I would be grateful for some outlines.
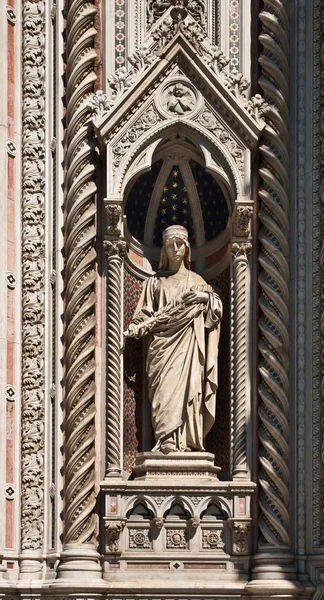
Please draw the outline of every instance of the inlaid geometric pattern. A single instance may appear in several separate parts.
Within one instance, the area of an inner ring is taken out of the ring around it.
[[[116,69],[117,69],[125,65],[126,53],[125,41],[126,17],[126,13],[125,0],[115,0],[115,36],[116,40],[115,53]]]
[[[230,22],[229,24],[230,28],[229,43],[229,60],[230,58],[229,66],[230,72],[236,72],[240,71],[240,15],[241,11],[240,2],[243,0],[230,0],[229,18]]]

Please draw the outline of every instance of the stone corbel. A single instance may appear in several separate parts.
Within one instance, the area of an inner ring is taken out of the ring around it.
[[[107,309],[109,317],[107,324],[107,415],[106,419],[107,445],[106,477],[122,477],[122,456],[120,436],[122,424],[122,406],[121,349],[123,344],[122,337],[122,296],[123,262],[126,252],[126,243],[122,237],[123,229],[121,204],[114,202],[105,202],[106,224],[107,234],[104,239],[103,244],[107,262]]]
[[[121,535],[126,523],[126,519],[121,519],[117,521],[105,521],[106,539],[106,544],[108,549],[110,553],[115,554],[121,554],[121,546],[120,541]]]
[[[233,458],[232,472],[234,479],[244,479],[248,478],[247,457],[247,437],[246,433],[247,423],[246,415],[248,372],[247,358],[248,354],[248,333],[247,329],[248,291],[249,256],[252,247],[250,234],[251,230],[250,224],[253,212],[253,206],[251,201],[244,200],[238,202],[235,208],[233,223],[232,248],[233,300],[233,351],[232,355],[233,367]]]
[[[200,524],[200,520],[199,516],[196,515],[189,519],[189,523],[191,527],[195,530],[197,530]]]
[[[105,208],[106,220],[106,224],[107,238],[109,239],[111,235],[113,238],[122,236],[122,207],[120,203],[110,202],[105,202],[104,206]]]
[[[165,521],[165,518],[161,517],[155,517],[153,520],[154,525],[155,529],[159,534],[162,529]]]
[[[245,521],[243,522],[234,522],[233,527],[233,547],[232,549],[233,555],[239,556],[243,556],[248,554],[248,541],[249,529],[250,523]]]
[[[249,201],[243,201],[237,203],[235,207],[234,216],[233,236],[241,238],[250,238],[251,228],[250,226],[253,213],[253,204]]]

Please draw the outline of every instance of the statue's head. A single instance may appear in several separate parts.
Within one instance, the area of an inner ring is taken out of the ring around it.
[[[168,268],[169,259],[168,258],[167,248],[172,247],[175,243],[181,246],[182,245],[184,246],[183,261],[185,267],[190,270],[191,255],[191,251],[188,239],[188,230],[184,227],[180,225],[173,225],[168,227],[164,230],[162,235],[163,239],[163,244],[160,257],[159,269],[164,270]]]

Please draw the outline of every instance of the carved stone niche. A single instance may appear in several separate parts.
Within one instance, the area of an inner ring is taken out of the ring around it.
[[[149,46],[130,60],[131,68],[120,70],[110,80],[110,91],[95,100],[94,125],[100,151],[106,160],[106,205],[107,226],[104,232],[107,255],[108,318],[105,329],[108,357],[106,419],[108,466],[100,488],[106,504],[101,520],[102,552],[106,579],[113,574],[117,594],[129,580],[135,593],[141,593],[145,581],[156,583],[154,573],[158,568],[160,585],[167,585],[169,571],[177,569],[180,585],[195,584],[197,590],[215,590],[215,569],[219,570],[222,579],[235,580],[235,589],[244,588],[249,567],[249,559],[239,560],[239,555],[249,551],[245,530],[240,526],[250,520],[250,501],[256,485],[250,481],[246,450],[248,442],[245,417],[248,398],[248,367],[243,360],[248,354],[249,339],[245,321],[239,319],[231,323],[233,339],[237,340],[238,357],[243,369],[243,378],[236,374],[232,449],[227,452],[235,456],[235,471],[223,482],[213,468],[176,469],[176,464],[160,472],[156,459],[144,454],[137,461],[137,471],[126,465],[124,450],[135,459],[136,450],[128,453],[129,421],[134,402],[123,415],[123,307],[128,302],[135,304],[135,294],[126,299],[122,292],[123,277],[131,275],[142,281],[152,273],[159,258],[159,249],[152,243],[158,204],[151,203],[142,242],[128,229],[123,216],[128,196],[141,175],[151,173],[156,162],[167,156],[170,164],[178,164],[185,174],[189,161],[194,160],[218,182],[226,198],[229,213],[221,244],[206,240],[201,216],[201,206],[194,179],[191,175],[192,201],[195,222],[194,231],[200,238],[192,254],[195,270],[208,280],[231,265],[231,276],[237,304],[247,297],[248,248],[244,245],[245,257],[238,251],[234,256],[235,244],[251,244],[250,220],[253,201],[243,195],[248,187],[250,156],[260,137],[262,125],[248,109],[244,91],[248,85],[240,77],[232,82],[224,69],[227,60],[208,47],[208,40],[189,35],[185,27],[172,28],[162,54],[158,41],[149,39]],[[147,435],[149,420],[147,416],[138,437]],[[159,174],[154,181],[154,189],[164,191]],[[153,445],[146,439],[142,449],[149,454]],[[236,364],[232,355],[231,370],[235,374]],[[145,384],[140,393],[145,401]],[[136,584],[132,574],[136,568]]]

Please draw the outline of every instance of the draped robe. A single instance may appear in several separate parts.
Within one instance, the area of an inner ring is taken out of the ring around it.
[[[163,441],[173,434],[178,450],[204,450],[203,440],[215,421],[217,381],[217,362],[222,306],[220,298],[200,276],[186,269],[182,269],[177,272],[160,272],[144,282],[143,289],[132,323],[138,326],[137,338],[148,333],[149,341],[146,366],[148,382],[148,391],[152,409],[152,421],[156,442],[155,451],[159,450]],[[194,290],[208,293],[208,302],[186,305],[181,301],[183,294]]]

